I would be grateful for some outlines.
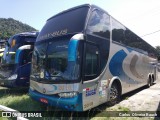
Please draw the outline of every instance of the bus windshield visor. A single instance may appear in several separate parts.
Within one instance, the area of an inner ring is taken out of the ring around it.
[[[32,73],[31,77],[33,77],[37,80],[46,81],[46,80],[51,81],[70,80],[77,80],[79,76],[79,61],[78,61],[76,56],[77,52],[70,52],[72,48],[73,51],[77,51],[77,47],[78,43],[74,44],[70,43],[70,41],[69,39],[65,39],[57,38],[57,40],[54,40],[45,42],[35,45],[32,61]]]
[[[83,32],[83,31],[85,24],[86,18],[89,8],[90,7],[84,6],[83,7],[79,7],[79,8],[72,9],[68,11],[63,12],[51,18],[47,21],[45,25],[42,29],[36,41],[46,40],[47,39],[68,34],[73,34],[81,32]]]

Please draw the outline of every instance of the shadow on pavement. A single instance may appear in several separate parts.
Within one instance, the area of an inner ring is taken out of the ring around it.
[[[155,117],[154,120],[160,120],[160,103],[159,101],[159,105],[158,105],[156,113],[158,117]]]

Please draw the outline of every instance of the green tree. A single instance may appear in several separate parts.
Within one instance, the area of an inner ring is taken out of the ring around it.
[[[6,18],[0,18],[0,39],[4,39],[6,40],[12,36],[13,35],[18,33],[25,32],[36,31],[36,29],[30,26],[19,21],[15,20],[12,18],[4,19]]]
[[[160,46],[156,46],[157,56],[159,62],[160,60]]]

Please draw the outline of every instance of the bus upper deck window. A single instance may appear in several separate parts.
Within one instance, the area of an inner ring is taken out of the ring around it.
[[[109,40],[110,36],[110,19],[109,15],[108,15],[105,13],[98,10],[94,10],[91,15],[88,25],[87,30],[88,33],[97,35],[101,37],[108,38]]]

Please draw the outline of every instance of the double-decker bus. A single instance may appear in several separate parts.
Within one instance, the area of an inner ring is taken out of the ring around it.
[[[3,55],[3,53],[5,49],[5,46],[4,48],[6,40],[0,40],[0,62]]]
[[[1,51],[0,52],[4,50],[2,49],[6,46],[5,45],[6,40],[0,40],[0,49]]]
[[[25,87],[29,86],[29,81],[31,65],[31,61],[32,53],[34,46],[35,40],[36,42],[36,37],[38,36],[38,32],[27,32],[23,33],[20,33],[13,36],[9,38],[9,39],[6,43],[5,49],[1,56],[2,56],[1,60],[0,69],[0,84],[1,86],[10,87]]]
[[[94,5],[85,4],[62,12],[48,19],[45,25],[42,29],[36,40],[32,60],[32,69],[30,79],[30,86],[29,93],[31,97],[37,101],[44,103],[51,106],[54,106],[71,111],[86,111],[103,103],[107,102],[112,105],[117,103],[121,95],[146,85],[151,86],[158,76],[154,73],[155,67],[151,64],[156,62],[155,53],[155,49],[150,45],[139,37],[126,27],[116,20],[110,15],[102,9]]]

